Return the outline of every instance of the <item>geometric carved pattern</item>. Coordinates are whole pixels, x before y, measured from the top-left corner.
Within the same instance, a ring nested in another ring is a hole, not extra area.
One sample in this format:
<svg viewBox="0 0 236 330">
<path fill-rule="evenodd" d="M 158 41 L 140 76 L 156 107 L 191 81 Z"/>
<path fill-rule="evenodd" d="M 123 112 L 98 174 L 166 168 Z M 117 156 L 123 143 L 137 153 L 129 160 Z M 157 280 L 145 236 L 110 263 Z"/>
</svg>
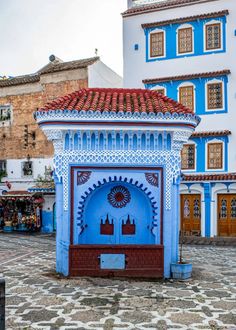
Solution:
<svg viewBox="0 0 236 330">
<path fill-rule="evenodd" d="M 88 171 L 84 171 L 82 172 L 78 172 L 77 175 L 77 185 L 81 185 L 87 182 L 89 179 L 91 175 L 91 170 L 90 172 Z"/>
<path fill-rule="evenodd" d="M 167 210 L 171 209 L 171 184 L 180 176 L 180 169 L 179 169 L 181 161 L 179 149 L 175 150 L 169 151 L 151 151 L 139 150 L 135 151 L 129 150 L 125 152 L 117 150 L 105 151 L 85 151 L 81 150 L 80 152 L 72 151 L 65 151 L 60 154 L 57 154 L 54 158 L 54 163 L 55 173 L 58 178 L 63 178 L 64 210 L 68 210 L 68 172 L 69 164 L 77 164 L 96 165 L 102 163 L 108 165 L 120 164 L 129 165 L 131 164 L 136 165 L 140 165 L 146 166 L 156 164 L 156 166 L 160 165 L 166 167 L 166 196 L 165 201 Z M 178 139 L 181 139 L 182 137 L 178 134 Z M 187 138 L 189 136 L 189 132 L 186 135 Z M 175 134 L 179 133 L 181 132 L 176 132 Z"/>
<path fill-rule="evenodd" d="M 107 197 L 110 204 L 115 208 L 122 208 L 126 206 L 130 201 L 131 200 L 131 196 L 129 190 L 125 187 L 120 185 L 118 186 L 113 187 Z"/>
<path fill-rule="evenodd" d="M 145 175 L 147 182 L 153 186 L 158 187 L 158 174 L 154 173 L 145 173 Z"/>
</svg>

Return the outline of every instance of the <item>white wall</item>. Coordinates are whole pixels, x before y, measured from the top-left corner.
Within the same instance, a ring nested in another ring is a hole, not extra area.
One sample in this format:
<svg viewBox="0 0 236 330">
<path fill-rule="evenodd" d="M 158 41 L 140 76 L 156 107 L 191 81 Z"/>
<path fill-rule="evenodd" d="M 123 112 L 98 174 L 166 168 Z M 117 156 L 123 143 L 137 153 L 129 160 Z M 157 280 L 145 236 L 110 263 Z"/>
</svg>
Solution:
<svg viewBox="0 0 236 330">
<path fill-rule="evenodd" d="M 7 178 L 4 178 L 3 181 L 8 181 L 12 184 L 11 190 L 26 190 L 30 187 L 31 187 L 36 183 L 34 183 L 38 176 L 39 175 L 44 176 L 45 170 L 45 166 L 51 166 L 52 170 L 53 168 L 53 159 L 51 158 L 33 158 L 29 160 L 33 162 L 33 175 L 31 176 L 23 176 L 22 173 L 22 163 L 28 159 L 8 159 L 7 162 L 7 174 L 8 174 Z"/>
<path fill-rule="evenodd" d="M 120 76 L 112 70 L 101 61 L 98 61 L 88 67 L 88 84 L 89 88 L 94 88 L 92 87 L 99 88 L 121 88 L 123 85 L 123 80 L 121 76 Z"/>
<path fill-rule="evenodd" d="M 236 67 L 235 63 L 236 55 L 236 36 L 234 35 L 236 28 L 236 4 L 235 0 L 219 0 L 205 3 L 181 7 L 144 14 L 127 17 L 123 18 L 123 32 L 124 48 L 123 52 L 124 60 L 124 87 L 140 88 L 144 87 L 142 80 L 146 79 L 196 73 L 210 72 L 227 69 L 232 70 L 229 76 L 228 91 L 228 113 L 215 115 L 206 115 L 202 116 L 202 121 L 196 131 L 213 130 L 222 130 L 227 129 L 231 130 L 233 134 L 229 137 L 230 141 L 228 154 L 229 166 L 229 172 L 236 172 L 236 75 Z M 226 53 L 197 56 L 150 62 L 146 63 L 146 51 L 144 30 L 142 29 L 141 24 L 197 15 L 221 11 L 228 9 L 229 11 L 227 18 L 227 30 Z M 139 44 L 139 51 L 134 51 L 134 44 Z"/>
</svg>

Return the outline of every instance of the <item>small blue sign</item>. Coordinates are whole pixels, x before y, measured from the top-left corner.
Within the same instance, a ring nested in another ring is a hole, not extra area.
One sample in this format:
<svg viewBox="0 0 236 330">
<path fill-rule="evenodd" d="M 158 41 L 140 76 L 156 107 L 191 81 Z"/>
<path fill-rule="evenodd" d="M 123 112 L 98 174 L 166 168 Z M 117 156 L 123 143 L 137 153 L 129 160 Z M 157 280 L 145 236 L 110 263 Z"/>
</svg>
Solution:
<svg viewBox="0 0 236 330">
<path fill-rule="evenodd" d="M 125 269 L 125 254 L 101 254 L 100 257 L 100 268 L 103 269 Z"/>
</svg>

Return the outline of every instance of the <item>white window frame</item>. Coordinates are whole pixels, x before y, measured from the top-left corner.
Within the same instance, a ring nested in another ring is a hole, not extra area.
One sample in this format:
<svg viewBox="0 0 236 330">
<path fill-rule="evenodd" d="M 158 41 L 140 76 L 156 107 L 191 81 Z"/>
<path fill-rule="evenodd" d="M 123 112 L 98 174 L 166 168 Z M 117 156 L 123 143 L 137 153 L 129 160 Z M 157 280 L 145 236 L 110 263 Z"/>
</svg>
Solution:
<svg viewBox="0 0 236 330">
<path fill-rule="evenodd" d="M 214 112 L 221 111 L 225 110 L 225 84 L 223 79 L 210 79 L 212 80 L 208 80 L 205 84 L 205 108 L 206 112 Z M 222 83 L 222 108 L 209 109 L 208 106 L 208 85 L 212 84 L 216 84 L 214 83 Z"/>
<path fill-rule="evenodd" d="M 178 102 L 180 102 L 180 88 L 183 87 L 193 87 L 193 99 L 194 113 L 196 113 L 196 88 L 195 84 L 194 84 L 191 82 L 184 82 L 180 84 L 177 89 L 178 97 Z"/>
<path fill-rule="evenodd" d="M 212 52 L 222 51 L 223 49 L 223 26 L 222 21 L 218 20 L 212 20 L 204 24 L 203 32 L 204 36 L 203 34 L 203 40 L 204 44 L 203 46 L 203 50 L 205 53 Z M 221 34 L 220 36 L 221 40 L 221 48 L 208 49 L 207 51 L 206 46 L 206 28 L 208 25 L 212 25 L 213 24 L 220 24 Z"/>
<path fill-rule="evenodd" d="M 223 171 L 225 167 L 225 145 L 224 141 L 223 141 L 219 139 L 214 139 L 207 141 L 205 145 L 205 171 L 208 172 L 214 172 Z M 221 143 L 222 145 L 222 167 L 218 169 L 214 169 L 208 168 L 208 145 L 213 143 Z"/>
<path fill-rule="evenodd" d="M 194 44 L 194 27 L 190 24 L 183 24 L 179 26 L 176 31 L 176 52 L 177 56 L 184 56 L 194 54 L 195 45 Z M 185 28 L 191 28 L 192 30 L 192 52 L 180 53 L 179 52 L 179 43 L 178 34 L 179 30 L 183 29 L 187 29 Z"/>
<path fill-rule="evenodd" d="M 166 57 L 166 31 L 163 29 L 162 29 L 157 28 L 153 30 L 149 33 L 148 40 L 148 59 L 150 60 L 157 59 L 161 59 Z M 161 56 L 151 56 L 151 34 L 154 34 L 159 32 L 163 32 L 163 55 Z"/>
<path fill-rule="evenodd" d="M 195 154 L 194 165 L 195 165 L 193 169 L 182 169 L 182 159 L 181 162 L 181 172 L 185 173 L 190 172 L 196 172 L 197 166 L 197 146 L 196 142 L 195 142 L 191 140 L 190 139 L 187 143 L 183 144 L 183 148 L 185 145 L 189 145 L 191 144 L 195 146 Z"/>
</svg>

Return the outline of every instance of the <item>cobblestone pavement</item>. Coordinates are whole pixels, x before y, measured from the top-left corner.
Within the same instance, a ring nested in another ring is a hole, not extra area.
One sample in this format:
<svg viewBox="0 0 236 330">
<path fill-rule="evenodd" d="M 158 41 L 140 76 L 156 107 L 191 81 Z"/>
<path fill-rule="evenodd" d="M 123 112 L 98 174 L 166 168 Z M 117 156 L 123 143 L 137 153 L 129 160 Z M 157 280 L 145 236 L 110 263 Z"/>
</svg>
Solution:
<svg viewBox="0 0 236 330">
<path fill-rule="evenodd" d="M 186 259 L 192 260 L 194 268 L 193 279 L 185 282 L 123 280 L 91 278 L 67 279 L 61 278 L 55 274 L 55 245 L 54 238 L 47 236 L 18 236 L 14 234 L 0 234 L 0 276 L 5 276 L 7 289 L 6 307 L 7 319 L 7 330 L 30 329 L 54 330 L 59 329 L 78 329 L 108 330 L 141 329 L 145 330 L 152 329 L 236 329 L 236 249 L 232 247 L 190 246 L 184 246 L 184 252 Z"/>
</svg>

